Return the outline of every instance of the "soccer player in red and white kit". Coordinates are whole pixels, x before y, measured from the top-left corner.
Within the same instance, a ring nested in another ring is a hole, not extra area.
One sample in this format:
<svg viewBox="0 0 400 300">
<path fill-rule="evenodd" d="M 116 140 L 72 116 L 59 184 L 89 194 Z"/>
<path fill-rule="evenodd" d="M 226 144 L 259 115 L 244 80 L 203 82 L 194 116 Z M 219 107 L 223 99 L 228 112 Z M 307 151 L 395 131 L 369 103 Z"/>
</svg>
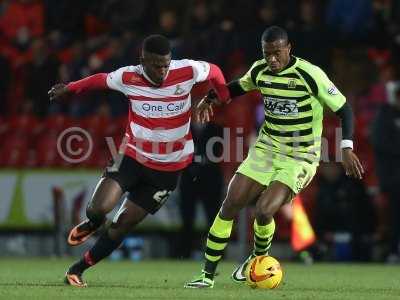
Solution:
<svg viewBox="0 0 400 300">
<path fill-rule="evenodd" d="M 176 186 L 180 171 L 192 161 L 194 146 L 190 131 L 191 109 L 191 89 L 195 83 L 209 80 L 221 101 L 227 101 L 228 95 L 223 88 L 225 80 L 220 68 L 211 63 L 186 59 L 172 61 L 169 40 L 162 35 L 151 35 L 144 40 L 140 59 L 141 65 L 123 67 L 111 73 L 100 73 L 66 85 L 60 84 L 54 85 L 48 93 L 51 101 L 70 95 L 92 90 L 111 89 L 124 93 L 129 100 L 129 121 L 126 131 L 127 142 L 122 160 L 117 159 L 114 168 L 107 168 L 96 187 L 93 196 L 86 209 L 87 219 L 72 229 L 67 240 L 70 245 L 78 245 L 84 242 L 105 222 L 106 214 L 112 210 L 125 192 L 129 192 L 127 198 L 114 218 L 112 223 L 98 239 L 93 247 L 84 254 L 83 258 L 71 266 L 66 273 L 65 283 L 78 287 L 87 287 L 81 276 L 84 271 L 112 253 L 121 243 L 126 234 L 150 213 L 154 214 L 163 204 Z"/>
</svg>

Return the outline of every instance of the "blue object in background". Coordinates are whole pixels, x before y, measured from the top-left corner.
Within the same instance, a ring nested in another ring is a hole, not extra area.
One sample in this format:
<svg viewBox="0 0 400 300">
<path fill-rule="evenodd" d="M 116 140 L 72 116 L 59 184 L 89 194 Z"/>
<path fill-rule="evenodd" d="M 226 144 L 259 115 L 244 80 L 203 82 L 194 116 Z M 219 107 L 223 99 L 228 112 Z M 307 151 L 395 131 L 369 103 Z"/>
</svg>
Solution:
<svg viewBox="0 0 400 300">
<path fill-rule="evenodd" d="M 138 261 L 142 259 L 143 257 L 143 248 L 144 242 L 143 238 L 139 237 L 129 237 L 124 240 L 124 245 L 126 248 L 128 255 L 129 259 L 133 261 Z"/>
<path fill-rule="evenodd" d="M 352 248 L 351 243 L 352 237 L 350 233 L 346 232 L 339 232 L 334 234 L 334 257 L 335 261 L 350 261 L 352 258 Z"/>
<path fill-rule="evenodd" d="M 138 237 L 132 236 L 133 237 L 128 237 L 124 239 L 121 246 L 117 249 L 112 252 L 109 258 L 113 261 L 119 261 L 125 258 L 128 258 L 133 261 L 138 261 L 142 259 L 143 257 L 143 250 L 144 240 L 142 237 Z"/>
</svg>

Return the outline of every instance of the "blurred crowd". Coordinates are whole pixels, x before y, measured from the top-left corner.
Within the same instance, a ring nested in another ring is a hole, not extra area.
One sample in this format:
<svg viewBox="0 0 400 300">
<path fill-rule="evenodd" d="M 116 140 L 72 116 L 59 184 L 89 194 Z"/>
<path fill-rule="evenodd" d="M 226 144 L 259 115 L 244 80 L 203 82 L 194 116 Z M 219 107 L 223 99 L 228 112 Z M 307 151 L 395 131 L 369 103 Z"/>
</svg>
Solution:
<svg viewBox="0 0 400 300">
<path fill-rule="evenodd" d="M 74 81 L 97 72 L 109 72 L 122 66 L 139 64 L 141 40 L 147 35 L 153 33 L 163 34 L 171 40 L 174 58 L 189 58 L 205 60 L 219 65 L 228 80 L 236 78 L 245 72 L 253 61 L 261 57 L 260 36 L 264 29 L 272 24 L 284 26 L 288 31 L 294 54 L 322 67 L 352 104 L 356 119 L 355 147 L 367 172 L 361 185 L 351 184 L 340 169 L 323 165 L 305 199 L 307 209 L 321 237 L 326 238 L 326 243 L 332 242 L 332 232 L 353 232 L 361 241 L 359 248 L 386 241 L 388 254 L 398 254 L 398 240 L 400 233 L 400 202 L 394 188 L 400 183 L 400 128 L 400 91 L 398 86 L 400 59 L 400 0 L 394 0 L 209 0 L 152 0 L 2 0 L 0 6 L 0 167 L 72 167 L 61 159 L 55 151 L 57 135 L 68 126 L 75 125 L 85 128 L 97 139 L 95 150 L 91 157 L 80 166 L 103 167 L 109 155 L 102 137 L 110 136 L 120 141 L 124 130 L 128 105 L 123 95 L 111 91 L 85 95 L 50 105 L 46 92 L 54 83 Z M 248 143 L 254 134 L 261 100 L 256 92 L 238 98 L 222 113 L 217 114 L 215 123 L 223 127 L 244 129 L 240 132 Z M 329 142 L 327 157 L 334 157 L 337 121 L 334 115 L 328 114 L 325 119 L 324 135 Z M 239 162 L 221 164 L 225 180 L 231 176 Z M 201 84 L 193 93 L 193 99 L 199 99 L 209 88 Z M 238 149 L 233 145 L 229 150 L 234 158 Z M 318 225 L 320 220 L 328 220 L 329 226 Z M 350 217 L 359 214 L 359 223 Z M 345 218 L 353 222 L 341 222 Z"/>
</svg>

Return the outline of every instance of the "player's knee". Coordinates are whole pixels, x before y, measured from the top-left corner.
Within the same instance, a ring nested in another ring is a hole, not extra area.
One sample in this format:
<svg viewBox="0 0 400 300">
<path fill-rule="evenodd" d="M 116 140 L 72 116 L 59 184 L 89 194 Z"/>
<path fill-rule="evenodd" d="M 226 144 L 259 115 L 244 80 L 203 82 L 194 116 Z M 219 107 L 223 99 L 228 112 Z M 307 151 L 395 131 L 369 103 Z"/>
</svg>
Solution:
<svg viewBox="0 0 400 300">
<path fill-rule="evenodd" d="M 268 203 L 262 203 L 258 202 L 256 206 L 256 209 L 255 216 L 258 221 L 260 221 L 265 224 L 270 222 L 272 219 L 276 211 L 272 205 L 268 205 Z"/>
<path fill-rule="evenodd" d="M 231 193 L 233 194 L 228 195 L 224 201 L 223 204 L 223 210 L 231 212 L 235 214 L 238 211 L 243 208 L 246 202 L 242 195 L 239 193 L 240 194 L 235 194 Z"/>
</svg>

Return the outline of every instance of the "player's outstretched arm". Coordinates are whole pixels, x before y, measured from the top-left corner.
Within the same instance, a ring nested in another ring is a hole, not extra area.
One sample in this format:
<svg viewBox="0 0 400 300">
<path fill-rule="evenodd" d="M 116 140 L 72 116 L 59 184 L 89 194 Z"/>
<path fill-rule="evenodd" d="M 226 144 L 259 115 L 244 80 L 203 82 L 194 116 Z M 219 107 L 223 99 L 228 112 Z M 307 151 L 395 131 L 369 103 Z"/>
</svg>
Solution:
<svg viewBox="0 0 400 300">
<path fill-rule="evenodd" d="M 363 175 L 364 171 L 359 159 L 353 151 L 353 144 L 352 139 L 354 127 L 353 129 L 353 115 L 351 107 L 346 101 L 343 106 L 336 112 L 336 116 L 337 114 L 341 120 L 343 135 L 343 139 L 341 143 L 342 155 L 342 164 L 345 170 L 346 175 L 354 178 L 361 179 Z"/>
<path fill-rule="evenodd" d="M 350 104 L 347 102 L 345 97 L 330 80 L 326 74 L 319 68 L 314 66 L 314 67 L 307 69 L 307 72 L 303 70 L 303 74 L 308 72 L 309 77 L 308 82 L 309 86 L 312 88 L 313 92 L 318 98 L 320 102 L 325 104 L 341 119 L 342 133 L 342 140 L 340 145 L 342 152 L 342 164 L 345 170 L 346 175 L 354 178 L 361 179 L 364 172 L 364 170 L 357 156 L 353 151 L 354 116 Z"/>
<path fill-rule="evenodd" d="M 55 84 L 48 92 L 48 94 L 51 102 L 68 96 L 72 93 L 70 91 L 65 84 Z"/>
<path fill-rule="evenodd" d="M 108 88 L 107 83 L 107 73 L 99 73 L 93 75 L 74 82 L 71 82 L 66 85 L 64 84 L 57 84 L 52 87 L 48 92 L 49 97 L 51 101 L 57 100 L 75 94 L 79 94 L 88 91 L 93 90 L 106 89 Z"/>
</svg>

